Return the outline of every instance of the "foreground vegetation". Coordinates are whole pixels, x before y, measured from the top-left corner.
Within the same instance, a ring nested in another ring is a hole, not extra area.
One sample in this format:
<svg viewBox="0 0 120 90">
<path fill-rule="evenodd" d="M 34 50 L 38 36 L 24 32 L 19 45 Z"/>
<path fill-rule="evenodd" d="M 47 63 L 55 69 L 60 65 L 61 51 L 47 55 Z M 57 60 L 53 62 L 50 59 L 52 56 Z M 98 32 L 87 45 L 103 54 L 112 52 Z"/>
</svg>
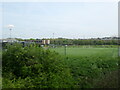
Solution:
<svg viewBox="0 0 120 90">
<path fill-rule="evenodd" d="M 70 69 L 65 65 L 63 59 L 57 53 L 49 51 L 50 50 L 44 50 L 43 48 L 35 47 L 36 46 L 24 47 L 24 48 L 20 45 L 8 45 L 7 48 L 7 50 L 3 51 L 3 63 L 2 61 L 3 67 L 3 88 L 34 88 L 32 87 L 41 88 L 59 88 L 66 87 L 64 88 L 70 87 L 74 87 L 74 81 L 70 73 Z"/>
<path fill-rule="evenodd" d="M 72 72 L 71 72 L 75 80 L 79 82 L 78 85 L 83 88 L 105 88 L 103 87 L 110 88 L 110 87 L 113 88 L 118 87 L 118 48 L 115 46 L 95 46 L 78 46 L 74 47 L 68 46 L 66 49 L 66 55 L 65 54 L 65 47 L 53 48 L 50 49 L 57 52 L 59 52 L 60 55 L 65 56 L 66 56 L 66 58 L 65 63 L 66 61 L 66 65 L 68 65 Z"/>
<path fill-rule="evenodd" d="M 1 88 L 2 86 L 2 49 L 0 45 L 0 89 L 3 89 Z"/>
<path fill-rule="evenodd" d="M 66 56 L 64 54 L 64 47 L 56 48 L 45 49 L 41 47 L 38 47 L 34 45 L 23 47 L 19 44 L 14 44 L 16 45 L 7 45 L 6 49 L 3 52 L 3 80 L 3 88 L 98 88 L 111 87 L 113 88 L 118 87 L 118 81 L 117 83 L 118 77 L 118 65 L 117 48 L 92 48 L 68 47 Z M 114 75 L 116 77 L 110 77 Z M 109 79 L 110 80 L 112 81 L 110 83 Z"/>
</svg>

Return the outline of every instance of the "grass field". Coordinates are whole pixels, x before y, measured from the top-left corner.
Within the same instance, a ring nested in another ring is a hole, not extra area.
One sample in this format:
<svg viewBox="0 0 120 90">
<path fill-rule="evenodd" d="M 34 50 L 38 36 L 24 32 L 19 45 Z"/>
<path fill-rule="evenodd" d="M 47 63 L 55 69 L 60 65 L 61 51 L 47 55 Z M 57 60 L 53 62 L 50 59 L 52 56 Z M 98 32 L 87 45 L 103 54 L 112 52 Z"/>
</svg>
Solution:
<svg viewBox="0 0 120 90">
<path fill-rule="evenodd" d="M 99 57 L 117 57 L 118 55 L 118 48 L 79 48 L 75 47 L 77 48 L 68 47 L 67 49 L 66 47 L 66 56 L 70 58 L 74 58 L 85 57 L 95 56 L 97 57 L 101 56 Z M 63 47 L 59 48 L 54 48 L 50 49 L 53 50 L 57 52 L 62 55 L 65 55 L 65 48 Z"/>
<path fill-rule="evenodd" d="M 65 47 L 60 47 L 58 48 L 51 48 L 50 50 L 56 51 L 57 52 L 61 55 L 66 57 L 65 61 L 68 66 L 70 67 L 74 77 L 79 83 L 79 85 L 83 88 L 100 87 L 104 88 L 105 87 L 118 87 L 117 80 L 118 74 L 116 73 L 114 73 L 114 71 L 117 72 L 118 68 L 118 50 L 117 46 L 116 48 L 91 48 L 75 47 L 67 47 L 66 50 L 66 56 L 65 53 Z M 111 72 L 112 74 L 112 75 L 110 74 Z M 110 76 L 114 75 L 113 76 L 113 77 Z M 106 79 L 107 77 L 107 81 Z"/>
</svg>

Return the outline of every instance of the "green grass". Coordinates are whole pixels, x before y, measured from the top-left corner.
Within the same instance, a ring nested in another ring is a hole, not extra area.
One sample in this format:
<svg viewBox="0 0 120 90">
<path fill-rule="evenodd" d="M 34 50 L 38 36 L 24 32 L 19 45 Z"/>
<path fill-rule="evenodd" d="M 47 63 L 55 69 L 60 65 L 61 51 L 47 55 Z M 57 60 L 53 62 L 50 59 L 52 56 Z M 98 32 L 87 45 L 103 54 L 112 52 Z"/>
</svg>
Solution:
<svg viewBox="0 0 120 90">
<path fill-rule="evenodd" d="M 77 48 L 71 48 L 73 47 L 69 48 L 69 46 L 66 50 L 66 56 L 70 58 L 72 57 L 73 58 L 77 58 L 84 57 L 88 56 L 87 57 L 94 56 L 98 57 L 96 56 L 100 57 L 98 56 L 104 57 L 102 56 L 107 57 L 117 57 L 118 53 L 118 48 L 79 48 L 75 47 Z M 65 54 L 65 48 L 63 47 L 59 48 L 51 48 L 51 50 L 53 50 L 64 56 Z"/>
<path fill-rule="evenodd" d="M 75 80 L 78 81 L 78 86 L 83 87 L 81 88 L 103 87 L 112 87 L 112 86 L 109 85 L 114 85 L 113 87 L 116 87 L 115 85 L 116 83 L 115 79 L 111 77 L 109 77 L 109 73 L 113 72 L 118 70 L 118 50 L 117 46 L 116 48 L 91 48 L 75 47 L 67 47 L 66 52 L 67 50 L 67 55 L 65 56 L 65 49 L 64 47 L 60 47 L 58 48 L 51 48 L 49 49 L 58 52 L 59 54 L 66 57 L 65 62 L 71 69 L 71 71 Z M 107 80 L 103 77 L 107 78 L 105 76 L 106 74 L 111 81 L 112 78 L 112 82 L 107 82 Z M 103 79 L 101 82 L 101 78 L 103 78 Z M 101 86 L 98 85 L 101 84 Z M 117 78 L 117 73 L 116 76 Z M 102 83 L 103 82 L 105 83 Z M 115 83 L 112 83 L 113 82 Z M 106 86 L 107 85 L 109 86 Z"/>
</svg>

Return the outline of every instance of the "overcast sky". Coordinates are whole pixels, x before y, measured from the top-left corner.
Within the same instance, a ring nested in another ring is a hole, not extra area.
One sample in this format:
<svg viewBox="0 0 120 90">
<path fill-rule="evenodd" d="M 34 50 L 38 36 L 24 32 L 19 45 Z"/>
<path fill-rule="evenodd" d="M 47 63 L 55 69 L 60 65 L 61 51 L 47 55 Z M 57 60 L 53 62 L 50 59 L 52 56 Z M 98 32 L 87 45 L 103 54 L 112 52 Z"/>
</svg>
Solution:
<svg viewBox="0 0 120 90">
<path fill-rule="evenodd" d="M 118 34 L 118 8 L 117 3 L 111 2 L 76 2 L 72 3 L 68 2 L 47 2 L 43 3 L 41 2 L 37 3 L 37 2 L 28 3 L 23 2 L 23 3 L 12 2 L 10 3 L 4 3 L 2 8 L 3 12 L 3 38 L 7 38 L 10 37 L 10 32 L 6 25 L 11 24 L 15 26 L 12 31 L 12 37 L 15 38 L 53 38 L 53 33 L 55 33 L 54 37 L 73 38 L 80 38 L 101 37 L 114 36 Z"/>
</svg>

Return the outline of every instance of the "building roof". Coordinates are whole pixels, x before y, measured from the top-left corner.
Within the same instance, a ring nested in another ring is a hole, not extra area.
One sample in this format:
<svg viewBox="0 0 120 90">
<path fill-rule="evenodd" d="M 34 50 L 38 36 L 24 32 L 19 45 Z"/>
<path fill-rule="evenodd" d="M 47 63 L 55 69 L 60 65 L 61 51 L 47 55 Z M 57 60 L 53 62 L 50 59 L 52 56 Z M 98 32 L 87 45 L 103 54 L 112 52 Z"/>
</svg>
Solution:
<svg viewBox="0 0 120 90">
<path fill-rule="evenodd" d="M 8 38 L 6 39 L 0 39 L 0 42 L 20 42 L 14 38 Z"/>
</svg>

